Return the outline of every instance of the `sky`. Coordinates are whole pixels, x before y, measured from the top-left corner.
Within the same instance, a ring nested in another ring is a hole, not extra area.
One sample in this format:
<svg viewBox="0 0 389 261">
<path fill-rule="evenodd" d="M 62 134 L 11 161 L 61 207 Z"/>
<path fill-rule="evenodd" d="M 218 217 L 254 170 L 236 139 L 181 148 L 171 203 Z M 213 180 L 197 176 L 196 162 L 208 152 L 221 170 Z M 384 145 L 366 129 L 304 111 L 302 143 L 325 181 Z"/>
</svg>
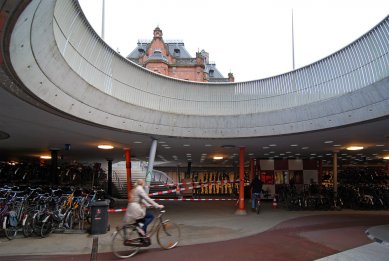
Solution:
<svg viewBox="0 0 389 261">
<path fill-rule="evenodd" d="M 246 0 L 198 0 L 194 1 L 184 0 L 152 0 L 142 1 L 120 0 L 105 0 L 105 28 L 104 39 L 110 47 L 126 57 L 136 47 L 139 39 L 152 39 L 153 31 L 158 25 L 163 32 L 163 40 L 183 40 L 186 48 L 193 58 L 195 53 L 204 49 L 225 78 L 230 71 L 234 74 L 236 82 L 255 80 L 282 74 L 293 70 L 292 25 L 292 13 L 293 11 L 294 51 L 295 69 L 303 67 L 321 59 L 341 49 L 354 41 L 367 32 L 389 15 L 389 0 Z M 82 8 L 93 28 L 101 37 L 103 0 L 79 0 Z"/>
</svg>

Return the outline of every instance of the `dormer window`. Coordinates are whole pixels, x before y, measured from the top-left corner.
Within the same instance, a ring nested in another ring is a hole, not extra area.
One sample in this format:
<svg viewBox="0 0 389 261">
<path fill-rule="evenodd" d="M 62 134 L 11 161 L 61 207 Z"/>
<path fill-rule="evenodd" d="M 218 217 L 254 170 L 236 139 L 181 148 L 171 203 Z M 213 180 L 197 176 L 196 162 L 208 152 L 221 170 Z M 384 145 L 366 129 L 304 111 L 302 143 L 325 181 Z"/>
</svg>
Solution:
<svg viewBox="0 0 389 261">
<path fill-rule="evenodd" d="M 180 49 L 179 48 L 175 48 L 174 50 L 174 54 L 177 56 L 181 55 L 180 54 Z"/>
<path fill-rule="evenodd" d="M 155 49 L 154 52 L 154 54 L 161 54 L 161 52 L 162 54 L 161 49 Z"/>
<path fill-rule="evenodd" d="M 209 71 L 209 75 L 210 77 L 214 77 L 214 70 L 212 69 L 210 70 Z"/>
<path fill-rule="evenodd" d="M 145 51 L 143 48 L 139 48 L 138 51 L 138 52 L 142 54 L 146 52 Z"/>
</svg>

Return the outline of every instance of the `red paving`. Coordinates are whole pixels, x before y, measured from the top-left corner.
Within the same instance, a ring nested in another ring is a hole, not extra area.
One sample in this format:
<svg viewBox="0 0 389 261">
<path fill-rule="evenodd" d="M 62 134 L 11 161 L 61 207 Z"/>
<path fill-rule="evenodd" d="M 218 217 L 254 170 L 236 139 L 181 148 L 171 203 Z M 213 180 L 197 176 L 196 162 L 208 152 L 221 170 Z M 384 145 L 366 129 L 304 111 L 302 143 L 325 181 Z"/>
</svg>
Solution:
<svg viewBox="0 0 389 261">
<path fill-rule="evenodd" d="M 366 244 L 372 243 L 365 234 L 365 230 L 373 226 L 388 224 L 389 217 L 389 213 L 383 213 L 379 215 L 367 214 L 333 214 L 331 215 L 322 213 L 322 215 L 300 217 L 283 222 L 267 231 L 253 236 L 221 242 L 210 243 L 178 247 L 168 251 L 160 249 L 143 249 L 135 256 L 131 260 L 209 260 L 217 261 L 236 260 L 272 260 L 287 261 L 297 260 L 301 261 L 308 260 L 314 260 Z M 64 256 L 25 256 L 1 257 L 0 260 L 56 260 L 60 261 L 81 260 L 90 260 L 90 255 Z M 99 253 L 96 260 L 118 260 L 110 253 Z"/>
</svg>

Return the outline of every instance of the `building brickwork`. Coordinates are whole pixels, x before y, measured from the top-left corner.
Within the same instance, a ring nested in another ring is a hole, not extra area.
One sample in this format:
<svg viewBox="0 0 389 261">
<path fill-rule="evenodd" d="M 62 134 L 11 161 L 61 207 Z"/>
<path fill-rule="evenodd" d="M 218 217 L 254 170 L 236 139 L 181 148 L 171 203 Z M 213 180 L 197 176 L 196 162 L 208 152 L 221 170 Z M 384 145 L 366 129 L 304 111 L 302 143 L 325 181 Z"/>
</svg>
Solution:
<svg viewBox="0 0 389 261">
<path fill-rule="evenodd" d="M 209 61 L 209 54 L 203 50 L 201 52 L 197 52 L 195 58 L 191 57 L 187 50 L 185 48 L 183 42 L 178 40 L 168 41 L 164 41 L 162 31 L 158 26 L 154 30 L 152 40 L 139 40 L 137 46 L 126 58 L 154 72 L 168 76 L 185 80 L 201 82 L 234 82 L 234 77 L 232 73 L 228 73 L 228 78 L 225 78 L 217 69 L 215 63 Z"/>
</svg>

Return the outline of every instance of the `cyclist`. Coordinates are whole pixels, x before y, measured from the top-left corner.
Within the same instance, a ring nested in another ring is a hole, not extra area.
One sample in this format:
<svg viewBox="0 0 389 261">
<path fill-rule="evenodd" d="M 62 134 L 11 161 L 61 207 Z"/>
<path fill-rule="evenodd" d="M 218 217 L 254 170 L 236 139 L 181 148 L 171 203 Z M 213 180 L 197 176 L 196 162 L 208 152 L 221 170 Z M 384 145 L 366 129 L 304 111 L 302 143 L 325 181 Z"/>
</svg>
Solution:
<svg viewBox="0 0 389 261">
<path fill-rule="evenodd" d="M 263 184 L 261 180 L 260 179 L 260 175 L 256 175 L 252 181 L 250 185 L 252 198 L 252 211 L 255 211 L 256 209 L 257 200 L 256 199 L 260 196 L 262 192 L 262 188 Z"/>
<path fill-rule="evenodd" d="M 164 206 L 157 203 L 148 196 L 144 189 L 145 182 L 142 178 L 136 181 L 135 186 L 131 191 L 131 198 L 128 204 L 126 212 L 124 218 L 124 222 L 128 224 L 137 223 L 139 229 L 138 230 L 139 234 L 144 237 L 146 236 L 147 226 L 151 223 L 154 218 L 154 216 L 151 212 L 147 210 L 147 207 L 153 206 L 160 209 L 164 208 Z"/>
</svg>

